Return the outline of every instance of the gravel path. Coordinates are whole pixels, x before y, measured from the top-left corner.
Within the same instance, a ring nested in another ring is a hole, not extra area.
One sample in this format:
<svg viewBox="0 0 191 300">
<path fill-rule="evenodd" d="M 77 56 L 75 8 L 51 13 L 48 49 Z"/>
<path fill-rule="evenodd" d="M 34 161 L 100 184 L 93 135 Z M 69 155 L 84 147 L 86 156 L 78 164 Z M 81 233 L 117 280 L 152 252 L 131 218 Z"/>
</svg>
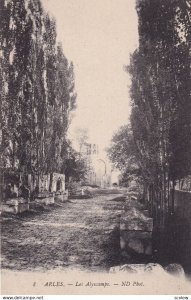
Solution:
<svg viewBox="0 0 191 300">
<path fill-rule="evenodd" d="M 3 218 L 2 225 L 2 251 L 1 255 L 2 259 L 2 268 L 17 270 L 37 270 L 35 271 L 51 270 L 57 268 L 76 268 L 94 270 L 106 270 L 111 266 L 118 264 L 120 257 L 119 232 L 119 216 L 123 207 L 123 202 L 121 201 L 120 194 L 117 195 L 107 194 L 105 195 L 95 196 L 93 199 L 75 200 L 50 208 L 46 211 L 35 213 L 29 213 L 20 217 L 16 216 L 9 218 Z"/>
</svg>

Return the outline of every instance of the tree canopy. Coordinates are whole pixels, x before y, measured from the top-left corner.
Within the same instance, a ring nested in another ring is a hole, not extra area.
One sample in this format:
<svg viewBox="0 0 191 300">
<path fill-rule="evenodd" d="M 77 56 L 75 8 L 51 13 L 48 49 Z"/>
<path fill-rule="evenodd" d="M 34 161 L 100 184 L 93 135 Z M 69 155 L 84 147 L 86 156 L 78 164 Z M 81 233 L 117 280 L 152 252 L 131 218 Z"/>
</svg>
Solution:
<svg viewBox="0 0 191 300">
<path fill-rule="evenodd" d="M 46 13 L 43 8 L 40 0 L 10 0 L 12 1 L 2 0 L 0 6 L 0 46 L 1 52 L 0 63 L 1 121 L 1 170 L 10 169 L 23 174 L 37 174 L 38 176 L 50 172 L 60 172 L 65 159 L 67 155 L 66 151 L 66 133 L 71 120 L 71 111 L 75 109 L 76 101 L 74 70 L 73 64 L 65 56 L 61 45 L 57 43 L 56 34 L 56 25 L 55 20 Z"/>
<path fill-rule="evenodd" d="M 132 111 L 131 109 L 130 125 L 132 132 L 130 140 L 124 126 L 114 137 L 112 141 L 113 145 L 109 152 L 110 157 L 114 164 L 123 171 L 132 159 L 136 162 L 139 167 L 143 181 L 151 211 L 155 219 L 160 225 L 164 224 L 165 215 L 173 209 L 170 205 L 169 197 L 170 195 L 170 189 L 174 189 L 177 180 L 181 180 L 191 174 L 191 62 L 191 55 L 190 51 L 191 47 L 191 2 L 186 0 L 170 0 L 170 2 L 165 0 L 137 0 L 136 3 L 139 25 L 139 46 L 131 56 L 130 63 L 126 69 L 131 77 L 131 85 L 130 89 L 131 103 Z M 131 153 L 132 147 L 133 140 L 133 154 Z"/>
</svg>

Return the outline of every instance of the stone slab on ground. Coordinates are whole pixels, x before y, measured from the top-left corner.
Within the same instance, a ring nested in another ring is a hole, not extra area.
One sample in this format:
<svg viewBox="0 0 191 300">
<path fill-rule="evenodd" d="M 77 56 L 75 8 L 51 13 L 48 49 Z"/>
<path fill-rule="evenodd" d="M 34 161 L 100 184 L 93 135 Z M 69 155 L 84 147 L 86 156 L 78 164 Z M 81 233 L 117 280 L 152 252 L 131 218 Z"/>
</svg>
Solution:
<svg viewBox="0 0 191 300">
<path fill-rule="evenodd" d="M 143 274 L 148 274 L 159 275 L 163 273 L 163 274 L 177 276 L 175 277 L 183 278 L 186 276 L 185 275 L 183 267 L 179 264 L 170 264 L 164 268 L 159 264 L 157 263 L 149 263 L 147 264 L 127 264 L 120 266 L 111 267 L 109 271 L 109 273 L 121 273 L 119 272 L 128 273 Z"/>
<path fill-rule="evenodd" d="M 109 272 L 112 273 L 116 273 L 120 272 L 131 273 L 141 274 L 148 273 L 158 273 L 160 272 L 165 273 L 165 271 L 163 267 L 160 264 L 156 263 L 149 263 L 147 264 L 126 264 L 121 266 L 117 266 L 110 268 Z"/>
<path fill-rule="evenodd" d="M 183 268 L 180 264 L 174 263 L 167 265 L 164 269 L 169 273 L 177 277 L 185 277 L 185 273 Z"/>
</svg>

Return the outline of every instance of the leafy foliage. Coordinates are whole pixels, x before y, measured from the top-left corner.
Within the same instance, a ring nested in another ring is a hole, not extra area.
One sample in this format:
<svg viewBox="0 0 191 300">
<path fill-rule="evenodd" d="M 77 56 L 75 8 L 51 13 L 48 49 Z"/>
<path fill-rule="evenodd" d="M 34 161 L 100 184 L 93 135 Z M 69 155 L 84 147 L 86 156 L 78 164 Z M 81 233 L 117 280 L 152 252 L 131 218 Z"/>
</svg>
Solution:
<svg viewBox="0 0 191 300">
<path fill-rule="evenodd" d="M 144 184 L 145 198 L 148 202 L 150 209 L 155 221 L 159 226 L 163 226 L 168 212 L 173 211 L 173 201 L 171 206 L 169 198 L 170 196 L 170 189 L 174 189 L 176 181 L 186 178 L 191 172 L 191 63 L 191 18 L 190 1 L 182 0 L 171 0 L 169 6 L 169 1 L 163 0 L 137 0 L 136 5 L 139 21 L 139 47 L 131 56 L 130 65 L 126 68 L 131 77 L 131 86 L 130 91 L 132 111 L 130 120 L 132 133 L 127 126 L 120 129 L 118 133 L 113 137 L 112 145 L 109 151 L 110 158 L 118 168 L 122 170 L 123 177 L 128 174 L 135 161 L 139 167 L 139 171 Z"/>
<path fill-rule="evenodd" d="M 169 209 L 169 193 L 170 187 L 174 187 L 175 181 L 184 177 L 191 173 L 191 161 L 190 157 L 191 149 L 191 74 L 190 69 L 191 65 L 190 46 L 190 25 L 191 17 L 189 1 L 181 0 L 171 0 L 170 4 L 164 0 L 141 0 L 137 2 L 137 9 L 139 20 L 139 48 L 132 54 L 130 66 L 127 69 L 131 76 L 132 81 L 131 90 L 132 107 L 131 122 L 135 144 L 137 151 L 137 157 L 145 184 L 148 190 L 148 196 L 151 206 L 152 212 L 159 223 L 163 224 L 165 216 Z"/>
<path fill-rule="evenodd" d="M 1 57 L 0 61 L 1 65 L 0 71 L 1 81 L 1 137 L 1 158 L 2 163 L 1 167 L 3 170 L 9 168 L 23 174 L 35 174 L 39 176 L 48 172 L 60 172 L 62 168 L 63 163 L 67 156 L 66 149 L 66 134 L 70 121 L 70 112 L 75 109 L 76 97 L 74 77 L 73 64 L 68 61 L 63 52 L 61 45 L 57 45 L 56 38 L 56 27 L 55 20 L 50 18 L 48 14 L 43 10 L 40 0 L 3 0 L 0 5 L 1 19 L 0 33 L 1 41 Z"/>
<path fill-rule="evenodd" d="M 130 181 L 136 177 L 137 180 L 138 176 L 140 181 L 141 179 L 140 168 L 138 164 L 137 165 L 136 153 L 136 149 L 133 137 L 132 130 L 131 130 L 129 125 L 123 125 L 115 134 L 112 139 L 110 147 L 107 150 L 109 159 L 111 160 L 115 168 L 119 169 L 121 172 L 122 176 L 121 180 L 121 184 L 127 186 Z"/>
</svg>

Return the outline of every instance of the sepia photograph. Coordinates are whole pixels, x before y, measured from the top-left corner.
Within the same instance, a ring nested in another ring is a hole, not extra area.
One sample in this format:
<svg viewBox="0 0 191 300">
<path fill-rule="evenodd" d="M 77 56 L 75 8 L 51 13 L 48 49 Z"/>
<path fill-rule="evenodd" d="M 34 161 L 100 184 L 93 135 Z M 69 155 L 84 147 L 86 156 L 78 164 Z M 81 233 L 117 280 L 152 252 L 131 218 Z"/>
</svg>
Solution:
<svg viewBox="0 0 191 300">
<path fill-rule="evenodd" d="M 20 299 L 16 295 L 37 295 L 33 299 L 41 300 L 47 295 L 171 295 L 177 300 L 184 295 L 191 295 L 191 0 L 0 0 L 0 209 L 1 231 L 1 295 L 13 295 L 4 299 Z"/>
</svg>

